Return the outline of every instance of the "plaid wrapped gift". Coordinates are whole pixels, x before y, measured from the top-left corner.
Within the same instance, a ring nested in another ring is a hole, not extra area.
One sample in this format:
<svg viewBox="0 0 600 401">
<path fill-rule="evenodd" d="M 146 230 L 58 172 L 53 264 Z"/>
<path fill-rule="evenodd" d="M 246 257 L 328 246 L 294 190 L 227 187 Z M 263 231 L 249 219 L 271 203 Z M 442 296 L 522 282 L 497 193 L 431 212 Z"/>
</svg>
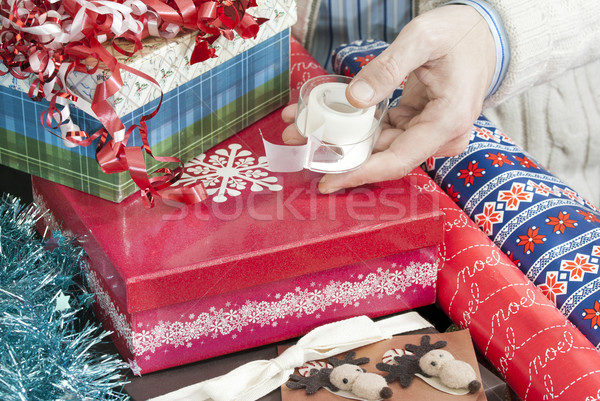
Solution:
<svg viewBox="0 0 600 401">
<path fill-rule="evenodd" d="M 116 59 L 155 78 L 161 85 L 160 89 L 134 74 L 123 72 L 124 86 L 112 101 L 115 111 L 127 127 L 140 122 L 140 117 L 151 112 L 157 107 L 162 90 L 164 94 L 160 112 L 148 121 L 150 145 L 154 154 L 162 156 L 174 156 L 186 161 L 227 138 L 286 103 L 289 97 L 289 28 L 296 19 L 295 0 L 265 0 L 259 4 L 257 14 L 270 19 L 261 26 L 257 38 L 228 40 L 221 38 L 214 43 L 218 57 L 190 66 L 190 55 L 194 48 L 195 34 L 191 33 L 172 40 L 150 38 L 144 41 L 144 48 L 130 58 L 114 52 Z M 103 174 L 95 159 L 95 146 L 67 148 L 57 132 L 51 132 L 40 124 L 40 116 L 50 105 L 44 100 L 34 103 L 27 94 L 31 80 L 19 80 L 8 74 L 0 78 L 0 95 L 5 105 L 0 112 L 0 163 L 118 203 L 137 189 L 128 173 Z M 95 85 L 106 78 L 108 71 L 99 71 L 96 76 L 73 72 L 68 81 L 84 99 L 93 98 Z M 71 106 L 72 119 L 86 132 L 94 132 L 102 126 L 95 118 Z M 165 165 L 147 157 L 148 171 L 152 171 Z M 142 145 L 140 137 L 132 136 L 128 145 Z"/>
</svg>

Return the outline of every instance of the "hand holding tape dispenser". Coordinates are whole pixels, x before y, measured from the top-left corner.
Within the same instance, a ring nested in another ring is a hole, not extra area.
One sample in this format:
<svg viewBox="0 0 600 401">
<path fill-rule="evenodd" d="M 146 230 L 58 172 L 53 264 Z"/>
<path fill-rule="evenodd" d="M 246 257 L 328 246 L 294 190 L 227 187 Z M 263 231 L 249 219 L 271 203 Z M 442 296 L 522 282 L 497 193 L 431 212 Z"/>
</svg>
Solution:
<svg viewBox="0 0 600 401">
<path fill-rule="evenodd" d="M 306 169 L 317 172 L 328 173 L 343 173 L 358 168 L 368 159 L 381 130 L 380 125 L 388 106 L 387 98 L 376 105 L 363 109 L 352 106 L 344 95 L 351 78 L 337 75 L 328 75 L 313 78 L 304 83 L 300 91 L 295 125 L 301 135 L 308 139 L 306 144 L 298 146 L 277 145 L 263 139 L 270 170 L 276 172 L 291 172 Z"/>
</svg>

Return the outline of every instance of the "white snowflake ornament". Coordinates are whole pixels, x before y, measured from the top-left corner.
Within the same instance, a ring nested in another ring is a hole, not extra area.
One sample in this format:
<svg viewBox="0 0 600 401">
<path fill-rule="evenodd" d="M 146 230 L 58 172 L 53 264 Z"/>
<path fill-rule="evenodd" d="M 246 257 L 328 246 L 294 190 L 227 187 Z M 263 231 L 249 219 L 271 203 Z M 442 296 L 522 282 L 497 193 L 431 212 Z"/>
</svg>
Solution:
<svg viewBox="0 0 600 401">
<path fill-rule="evenodd" d="M 279 191 L 284 188 L 277 183 L 278 178 L 269 174 L 267 158 L 261 155 L 258 159 L 249 151 L 244 149 L 238 144 L 230 144 L 227 149 L 217 149 L 206 161 L 207 155 L 203 154 L 188 163 L 180 181 L 183 186 L 195 184 L 198 180 L 202 180 L 208 195 L 213 195 L 212 200 L 219 203 L 227 202 L 228 196 L 232 197 L 239 196 L 249 187 L 252 192 L 259 192 L 266 188 L 272 191 Z"/>
<path fill-rule="evenodd" d="M 128 359 L 128 364 L 132 372 L 135 376 L 142 376 L 141 373 L 141 369 L 137 362 L 134 360 Z"/>
</svg>

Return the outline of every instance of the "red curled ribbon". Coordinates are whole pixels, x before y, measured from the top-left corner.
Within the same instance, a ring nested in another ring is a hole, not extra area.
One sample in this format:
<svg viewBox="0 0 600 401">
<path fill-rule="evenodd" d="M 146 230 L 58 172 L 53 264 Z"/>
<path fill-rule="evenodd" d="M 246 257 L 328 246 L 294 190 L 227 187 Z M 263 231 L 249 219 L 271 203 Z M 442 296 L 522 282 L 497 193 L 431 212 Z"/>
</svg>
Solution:
<svg viewBox="0 0 600 401">
<path fill-rule="evenodd" d="M 255 38 L 259 30 L 259 25 L 266 21 L 263 19 L 257 19 L 245 12 L 250 4 L 256 6 L 255 2 L 251 2 L 247 0 L 225 0 L 221 1 L 209 0 L 201 3 L 197 10 L 197 18 L 196 25 L 200 32 L 197 37 L 196 41 L 196 45 L 189 63 L 192 64 L 204 61 L 212 57 L 216 57 L 214 50 L 208 47 L 221 35 L 232 41 L 235 36 L 234 32 L 236 32 L 244 39 Z"/>
<path fill-rule="evenodd" d="M 0 70 L 0 76 L 9 73 L 18 79 L 25 79 L 34 73 L 36 78 L 30 86 L 29 95 L 34 100 L 45 98 L 50 101 L 50 106 L 40 117 L 43 125 L 50 128 L 58 128 L 67 123 L 69 113 L 62 113 L 71 102 L 81 101 L 66 85 L 68 75 L 73 71 L 94 74 L 101 63 L 112 73 L 96 87 L 90 107 L 104 127 L 91 135 L 76 128 L 66 133 L 66 140 L 81 146 L 88 146 L 98 139 L 96 157 L 103 172 L 112 173 L 128 171 L 150 207 L 154 204 L 154 195 L 189 204 L 198 202 L 208 197 L 201 183 L 191 187 L 172 188 L 182 174 L 182 162 L 176 157 L 157 157 L 152 154 L 148 141 L 148 130 L 146 121 L 155 116 L 162 102 L 162 94 L 158 105 L 154 111 L 141 117 L 140 122 L 126 129 L 109 101 L 123 86 L 120 70 L 125 70 L 159 86 L 156 79 L 120 63 L 107 51 L 100 41 L 105 40 L 121 54 L 132 55 L 142 47 L 142 38 L 150 32 L 171 38 L 180 29 L 197 31 L 196 45 L 190 60 L 192 64 L 216 57 L 215 49 L 210 46 L 220 35 L 232 40 L 236 33 L 244 39 L 255 37 L 264 19 L 257 19 L 246 12 L 247 8 L 256 6 L 256 0 L 137 0 L 132 10 L 124 6 L 125 0 L 114 1 L 114 7 L 110 3 L 82 0 L 66 0 L 59 2 L 48 0 L 16 0 L 0 3 L 0 60 L 8 70 Z M 158 161 L 179 164 L 174 170 L 162 168 L 149 175 L 144 160 L 144 152 Z M 127 139 L 137 128 L 144 146 L 127 146 Z M 117 37 L 133 43 L 133 51 L 126 51 L 114 42 Z M 123 139 L 114 140 L 124 132 Z"/>
</svg>

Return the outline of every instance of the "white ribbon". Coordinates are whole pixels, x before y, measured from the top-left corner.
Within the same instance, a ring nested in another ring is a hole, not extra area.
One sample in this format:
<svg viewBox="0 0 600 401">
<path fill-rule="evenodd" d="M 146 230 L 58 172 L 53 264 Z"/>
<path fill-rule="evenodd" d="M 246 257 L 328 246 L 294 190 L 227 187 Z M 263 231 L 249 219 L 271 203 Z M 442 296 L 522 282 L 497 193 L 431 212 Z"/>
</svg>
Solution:
<svg viewBox="0 0 600 401">
<path fill-rule="evenodd" d="M 254 401 L 278 388 L 287 381 L 296 368 L 308 361 L 323 359 L 366 345 L 390 338 L 395 334 L 431 327 L 431 324 L 414 311 L 375 322 L 365 316 L 361 316 L 325 325 L 314 329 L 299 340 L 297 344 L 291 347 L 274 359 L 254 361 L 241 366 L 226 374 L 152 399 L 149 401 Z"/>
</svg>

